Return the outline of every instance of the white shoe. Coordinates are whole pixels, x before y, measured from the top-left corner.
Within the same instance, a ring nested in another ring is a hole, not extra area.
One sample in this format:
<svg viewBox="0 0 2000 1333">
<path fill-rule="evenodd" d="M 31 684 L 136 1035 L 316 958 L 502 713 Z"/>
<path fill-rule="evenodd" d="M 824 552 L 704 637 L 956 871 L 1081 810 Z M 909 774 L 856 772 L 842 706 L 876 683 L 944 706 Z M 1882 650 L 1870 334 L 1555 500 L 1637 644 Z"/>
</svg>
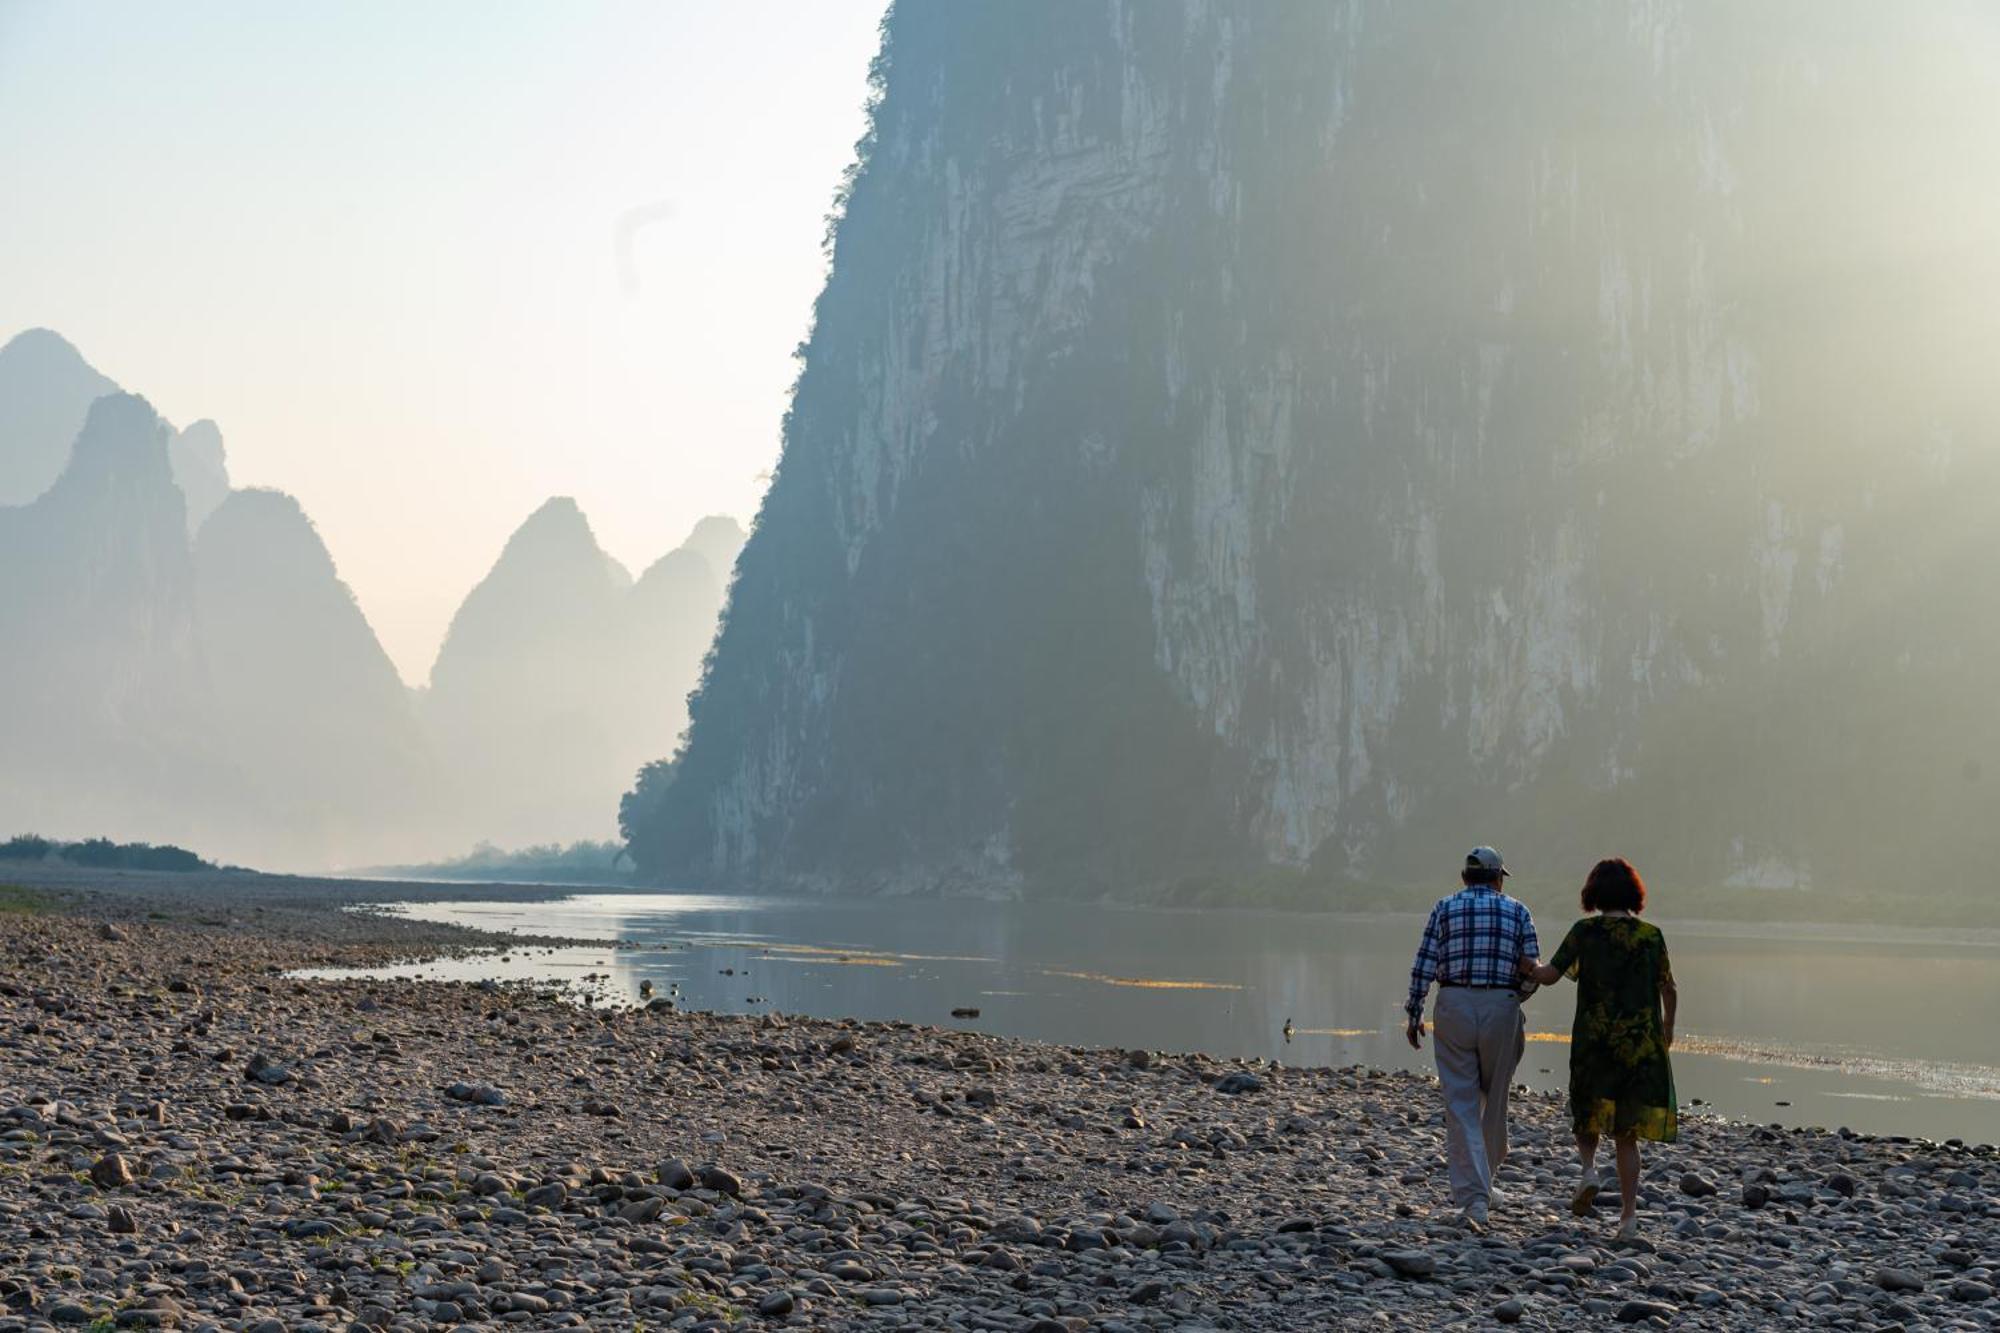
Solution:
<svg viewBox="0 0 2000 1333">
<path fill-rule="evenodd" d="M 1461 1220 L 1470 1230 L 1481 1230 L 1488 1224 L 1489 1214 L 1487 1202 L 1476 1200 L 1462 1209 Z"/>
<path fill-rule="evenodd" d="M 1571 1202 L 1571 1212 L 1578 1217 L 1589 1216 L 1593 1209 L 1595 1200 L 1602 1187 L 1602 1181 L 1595 1167 L 1583 1170 Z"/>
<path fill-rule="evenodd" d="M 1496 1185 L 1491 1185 L 1488 1190 L 1487 1203 L 1490 1208 L 1499 1209 L 1506 1207 L 1510 1201 L 1506 1192 Z"/>
</svg>

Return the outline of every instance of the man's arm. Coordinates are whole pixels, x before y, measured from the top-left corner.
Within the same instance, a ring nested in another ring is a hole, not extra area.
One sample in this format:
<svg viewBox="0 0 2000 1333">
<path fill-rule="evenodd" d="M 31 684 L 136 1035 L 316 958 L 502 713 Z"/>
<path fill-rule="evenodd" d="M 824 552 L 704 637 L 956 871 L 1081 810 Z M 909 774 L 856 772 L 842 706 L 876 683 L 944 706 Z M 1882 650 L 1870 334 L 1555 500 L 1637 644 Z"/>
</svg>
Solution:
<svg viewBox="0 0 2000 1333">
<path fill-rule="evenodd" d="M 1537 933 L 1532 916 L 1523 904 L 1521 911 L 1522 923 L 1522 965 L 1538 963 L 1541 950 Z M 1531 997 L 1540 982 L 1539 978 L 1525 971 L 1522 976 L 1521 995 L 1524 1000 Z"/>
<path fill-rule="evenodd" d="M 1428 919 L 1412 965 L 1409 993 L 1406 1003 L 1406 1038 L 1413 1049 L 1420 1049 L 1424 1028 L 1422 1017 L 1426 996 L 1436 973 L 1439 957 L 1438 927 L 1440 908 L 1434 907 Z"/>
</svg>

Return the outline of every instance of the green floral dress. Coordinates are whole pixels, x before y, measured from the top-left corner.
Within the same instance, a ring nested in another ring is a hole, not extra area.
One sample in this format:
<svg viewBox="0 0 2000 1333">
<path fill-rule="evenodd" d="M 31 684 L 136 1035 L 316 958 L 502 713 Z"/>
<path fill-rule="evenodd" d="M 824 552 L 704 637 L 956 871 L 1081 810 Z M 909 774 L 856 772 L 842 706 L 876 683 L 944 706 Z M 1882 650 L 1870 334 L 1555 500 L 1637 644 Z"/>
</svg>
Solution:
<svg viewBox="0 0 2000 1333">
<path fill-rule="evenodd" d="M 1578 984 L 1572 1040 L 1570 1094 L 1575 1132 L 1611 1136 L 1630 1135 L 1669 1143 L 1677 1137 L 1677 1101 L 1663 1028 L 1660 990 L 1672 974 L 1663 932 L 1638 918 L 1596 915 L 1574 924 L 1549 963 Z"/>
</svg>

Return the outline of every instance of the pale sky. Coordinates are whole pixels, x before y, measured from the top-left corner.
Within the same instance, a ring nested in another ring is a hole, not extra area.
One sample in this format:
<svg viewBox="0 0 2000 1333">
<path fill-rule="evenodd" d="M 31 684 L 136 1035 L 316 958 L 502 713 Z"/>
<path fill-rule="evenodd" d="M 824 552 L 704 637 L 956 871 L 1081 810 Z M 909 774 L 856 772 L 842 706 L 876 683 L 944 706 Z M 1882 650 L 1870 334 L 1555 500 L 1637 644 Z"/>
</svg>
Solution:
<svg viewBox="0 0 2000 1333">
<path fill-rule="evenodd" d="M 710 512 L 752 518 L 823 269 L 823 221 L 858 136 L 883 0 L 691 0 L 578 4 L 359 0 L 327 5 L 218 0 L 0 0 L 0 341 L 32 325 L 64 333 L 98 368 L 179 424 L 210 416 L 222 427 L 235 484 L 274 486 L 298 495 L 406 680 L 422 684 L 452 611 L 530 510 L 552 494 L 575 495 L 607 549 L 637 573 Z"/>
</svg>

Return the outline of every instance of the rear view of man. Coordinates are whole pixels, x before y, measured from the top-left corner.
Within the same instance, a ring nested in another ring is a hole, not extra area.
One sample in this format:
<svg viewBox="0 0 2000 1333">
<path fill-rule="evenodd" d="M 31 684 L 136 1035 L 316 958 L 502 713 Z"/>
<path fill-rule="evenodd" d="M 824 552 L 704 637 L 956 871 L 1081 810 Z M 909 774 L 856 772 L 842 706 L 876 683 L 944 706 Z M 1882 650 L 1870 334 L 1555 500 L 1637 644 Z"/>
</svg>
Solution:
<svg viewBox="0 0 2000 1333">
<path fill-rule="evenodd" d="M 1424 1003 L 1432 981 L 1440 988 L 1433 1011 L 1434 1053 L 1445 1106 L 1450 1184 L 1453 1201 L 1469 1224 L 1484 1225 L 1493 1194 L 1492 1177 L 1507 1156 L 1507 1121 L 1510 1084 L 1525 1044 L 1525 1022 L 1519 1006 L 1526 993 L 1518 971 L 1521 959 L 1539 957 L 1539 946 L 1530 911 L 1500 888 L 1509 873 L 1498 851 L 1482 845 L 1467 855 L 1461 875 L 1463 890 L 1440 901 L 1431 913 L 1414 960 L 1407 1003 L 1407 1039 L 1413 1048 L 1421 1049 Z"/>
</svg>

